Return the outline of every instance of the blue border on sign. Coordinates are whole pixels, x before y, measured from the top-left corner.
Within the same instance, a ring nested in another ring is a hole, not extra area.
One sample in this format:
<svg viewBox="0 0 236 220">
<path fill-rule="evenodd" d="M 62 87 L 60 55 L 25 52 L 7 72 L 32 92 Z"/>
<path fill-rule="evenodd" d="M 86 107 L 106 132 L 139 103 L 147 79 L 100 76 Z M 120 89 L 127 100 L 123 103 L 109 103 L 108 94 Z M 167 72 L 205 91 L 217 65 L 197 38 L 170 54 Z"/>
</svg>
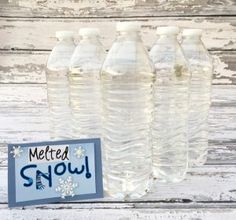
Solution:
<svg viewBox="0 0 236 220">
<path fill-rule="evenodd" d="M 91 139 L 82 139 L 70 140 L 54 141 L 42 142 L 26 143 L 8 144 L 8 206 L 11 207 L 42 204 L 65 201 L 80 200 L 99 198 L 103 198 L 103 189 L 102 168 L 101 145 L 101 143 L 100 138 L 93 138 Z M 22 148 L 27 147 L 39 146 L 50 145 L 76 144 L 77 144 L 81 144 L 82 143 L 94 143 L 95 161 L 95 173 L 96 189 L 96 193 L 77 195 L 73 196 L 75 197 L 63 199 L 59 197 L 55 197 L 51 198 L 35 200 L 20 202 L 16 202 L 16 195 L 15 172 L 15 158 L 9 156 L 13 146 L 18 145 L 20 145 Z"/>
</svg>

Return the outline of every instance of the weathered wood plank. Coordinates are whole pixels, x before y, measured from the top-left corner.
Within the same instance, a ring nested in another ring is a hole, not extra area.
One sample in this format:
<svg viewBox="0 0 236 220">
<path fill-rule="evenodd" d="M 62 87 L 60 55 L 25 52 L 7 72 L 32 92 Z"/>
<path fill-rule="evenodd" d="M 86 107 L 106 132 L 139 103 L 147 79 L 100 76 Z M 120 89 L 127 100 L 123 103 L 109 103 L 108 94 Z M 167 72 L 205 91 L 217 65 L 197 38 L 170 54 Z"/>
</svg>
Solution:
<svg viewBox="0 0 236 220">
<path fill-rule="evenodd" d="M 227 208 L 229 207 L 221 208 L 222 207 L 214 208 L 184 208 L 180 209 L 176 208 L 159 208 L 155 209 L 151 208 L 141 208 L 109 209 L 93 209 L 93 204 L 87 209 L 81 209 L 77 208 L 77 205 L 70 206 L 66 205 L 58 205 L 54 208 L 49 208 L 52 206 L 48 206 L 42 209 L 8 209 L 6 205 L 0 205 L 0 214 L 1 220 L 11 220 L 9 219 L 22 220 L 29 218 L 33 220 L 43 219 L 48 220 L 60 219 L 71 220 L 94 220 L 92 219 L 101 220 L 136 220 L 140 219 L 147 220 L 209 220 L 231 220 L 235 219 L 236 211 L 234 208 Z"/>
<path fill-rule="evenodd" d="M 221 141 L 223 142 L 216 141 L 212 141 L 212 139 L 209 143 L 209 148 L 206 165 L 226 165 L 235 164 L 236 162 L 236 146 L 235 141 L 231 142 Z M 21 142 L 28 142 L 41 141 L 50 140 L 50 138 L 48 132 L 44 132 L 34 131 L 28 132 L 16 131 L 14 132 L 3 132 L 5 140 L 10 140 L 8 141 L 12 143 Z M 0 168 L 3 167 L 7 167 L 8 162 L 7 161 L 7 144 L 0 144 Z"/>
<path fill-rule="evenodd" d="M 3 108 L 12 108 L 21 107 L 26 108 L 31 107 L 35 108 L 35 107 L 39 108 L 40 107 L 46 107 L 47 103 L 47 96 L 46 85 L 44 84 L 1 84 L 0 87 L 0 95 L 1 93 L 0 100 L 0 107 Z"/>
<path fill-rule="evenodd" d="M 0 49 L 31 49 L 50 50 L 55 43 L 55 31 L 64 29 L 76 31 L 83 27 L 97 27 L 101 29 L 102 36 L 102 40 L 106 48 L 110 47 L 115 37 L 115 23 L 120 20 L 137 21 L 142 25 L 142 33 L 144 42 L 147 47 L 150 48 L 156 38 L 155 33 L 156 26 L 171 25 L 177 25 L 182 28 L 200 28 L 204 29 L 203 40 L 205 43 L 207 48 L 211 50 L 231 50 L 236 49 L 236 17 L 167 17 L 161 17 L 159 18 L 140 18 L 118 19 L 114 18 L 108 19 L 53 19 L 25 18 L 18 19 L 10 18 L 0 18 L 1 29 L 0 30 Z"/>
<path fill-rule="evenodd" d="M 213 107 L 210 109 L 209 120 L 209 140 L 212 141 L 216 142 L 220 141 L 225 142 L 231 142 L 235 143 L 235 148 L 236 146 L 236 110 L 235 112 L 236 106 L 231 106 L 233 107 Z"/>
<path fill-rule="evenodd" d="M 49 134 L 49 128 L 47 114 L 48 112 L 46 108 L 34 108 L 31 107 L 27 108 L 0 108 L 0 131 L 1 135 L 0 140 L 1 143 L 24 142 L 28 142 L 48 140 L 50 139 Z M 236 163 L 236 117 L 235 106 L 229 107 L 223 107 L 213 106 L 210 111 L 209 122 L 209 150 L 207 164 L 229 164 Z M 0 166 L 7 166 L 6 144 L 0 147 Z"/>
<path fill-rule="evenodd" d="M 236 162 L 236 142 L 235 140 L 231 142 L 222 141 L 221 143 L 213 141 L 210 141 L 209 143 L 209 147 L 207 160 L 206 164 L 211 165 L 217 165 L 222 164 L 220 165 L 231 164 L 235 164 Z"/>
<path fill-rule="evenodd" d="M 109 200 L 84 200 L 73 202 L 55 203 L 38 205 L 22 207 L 11 208 L 11 210 L 31 210 L 46 209 L 44 210 L 51 209 L 55 210 L 62 209 L 106 209 L 144 209 L 148 208 L 153 209 L 175 209 L 179 210 L 184 209 L 216 209 L 220 208 L 225 209 L 232 209 L 236 208 L 236 204 L 234 201 L 230 202 L 216 201 L 204 201 L 194 202 L 184 199 L 186 200 L 160 201 L 144 201 L 140 200 L 126 201 L 116 201 L 111 198 L 106 197 Z M 8 208 L 6 203 L 0 203 L 0 210 Z"/>
<path fill-rule="evenodd" d="M 45 72 L 45 66 L 48 54 L 50 53 L 48 51 L 40 52 L 22 52 L 4 51 L 0 51 L 0 83 L 46 83 Z M 210 51 L 214 59 L 214 63 L 215 69 L 213 77 L 213 85 L 226 84 L 232 84 L 236 85 L 236 62 L 235 64 L 236 56 L 236 51 Z"/>
<path fill-rule="evenodd" d="M 222 52 L 216 52 L 210 51 L 210 52 L 213 57 L 214 63 L 214 67 L 213 84 L 236 84 L 236 61 L 235 63 L 236 57 L 236 53 L 235 51 L 231 51 L 227 52 L 226 51 Z"/>
<path fill-rule="evenodd" d="M 127 202 L 140 202 L 151 201 L 167 203 L 168 202 L 172 203 L 177 202 L 175 203 L 208 202 L 236 202 L 236 166 L 206 166 L 190 169 L 187 175 L 185 180 L 179 183 L 160 183 L 154 182 L 153 186 L 151 190 L 148 194 L 141 198 L 136 200 L 124 201 Z M 1 167 L 0 172 L 0 203 L 7 203 L 7 170 Z M 109 197 L 105 195 L 105 198 L 93 201 L 103 202 L 120 201 Z"/>
<path fill-rule="evenodd" d="M 0 84 L 0 108 L 8 108 L 31 107 L 36 108 L 43 107 L 47 107 L 47 95 L 46 84 Z M 232 107 L 236 105 L 236 85 L 212 85 L 212 106 L 227 106 Z"/>
<path fill-rule="evenodd" d="M 66 0 L 50 0 L 38 1 L 16 0 L 6 1 L 8 0 L 2 0 L 0 6 L 0 12 L 1 16 L 6 16 L 39 17 L 112 17 L 154 16 L 193 15 L 234 15 L 236 8 L 234 0 L 222 0 L 218 1 L 200 0 L 194 0 L 190 1 L 186 0 L 175 1 L 171 0 L 124 0 L 120 1 L 116 0 L 109 1 L 101 0 L 94 1 L 90 0 Z"/>
<path fill-rule="evenodd" d="M 1 84 L 0 89 L 0 95 L 1 93 L 0 102 L 0 109 L 2 121 L 5 117 L 9 121 L 9 116 L 18 118 L 23 120 L 25 116 L 29 115 L 37 118 L 40 114 L 45 116 L 47 105 L 47 93 L 45 84 Z M 222 128 L 224 124 L 229 126 L 232 121 L 232 128 L 234 128 L 235 117 L 236 95 L 236 86 L 228 85 L 214 85 L 212 91 L 212 106 L 210 110 L 210 123 L 215 129 Z M 3 122 L 1 126 L 7 126 Z"/>
<path fill-rule="evenodd" d="M 24 142 L 49 140 L 48 127 L 47 109 L 46 84 L 0 84 L 0 132 L 1 134 L 0 139 L 0 143 L 17 142 L 26 141 Z M 231 85 L 213 85 L 212 101 L 213 101 L 209 117 L 209 135 L 210 147 L 208 163 L 210 164 L 218 162 L 224 164 L 236 162 L 236 113 L 235 109 L 236 103 L 236 87 Z M 5 161 L 6 155 L 2 153 L 0 161 Z M 2 162 L 2 166 L 6 166 L 6 162 Z M 2 151 L 5 152 L 5 145 Z"/>
<path fill-rule="evenodd" d="M 1 51 L 0 54 L 0 83 L 44 83 L 46 82 L 45 73 L 45 66 L 47 58 L 49 52 L 11 52 Z"/>
<path fill-rule="evenodd" d="M 7 108 L 0 108 L 0 133 L 1 131 L 0 143 L 12 141 L 26 141 L 43 140 L 43 138 L 47 138 L 48 128 L 47 108 L 13 108 L 15 109 Z M 210 111 L 209 120 L 209 137 L 210 141 L 214 143 L 221 142 L 226 142 L 231 143 L 235 141 L 236 146 L 236 130 L 236 117 L 235 106 L 232 107 L 212 107 Z M 37 134 L 41 134 L 38 139 L 34 139 Z"/>
</svg>

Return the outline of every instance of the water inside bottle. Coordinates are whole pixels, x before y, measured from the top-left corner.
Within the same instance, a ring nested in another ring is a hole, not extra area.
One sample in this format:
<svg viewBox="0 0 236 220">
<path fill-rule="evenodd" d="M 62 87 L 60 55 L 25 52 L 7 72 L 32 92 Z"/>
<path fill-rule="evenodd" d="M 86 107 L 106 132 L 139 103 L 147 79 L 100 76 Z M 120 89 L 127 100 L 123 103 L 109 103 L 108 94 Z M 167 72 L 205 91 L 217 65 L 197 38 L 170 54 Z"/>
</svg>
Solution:
<svg viewBox="0 0 236 220">
<path fill-rule="evenodd" d="M 112 71 L 104 71 L 101 73 L 102 79 L 103 113 L 103 147 L 104 151 L 103 153 L 104 169 L 105 189 L 109 194 L 116 198 L 137 198 L 145 194 L 149 189 L 151 180 L 150 175 L 152 170 L 151 163 L 151 156 L 150 129 L 152 106 L 152 84 L 154 80 L 153 73 L 125 74 Z"/>
</svg>

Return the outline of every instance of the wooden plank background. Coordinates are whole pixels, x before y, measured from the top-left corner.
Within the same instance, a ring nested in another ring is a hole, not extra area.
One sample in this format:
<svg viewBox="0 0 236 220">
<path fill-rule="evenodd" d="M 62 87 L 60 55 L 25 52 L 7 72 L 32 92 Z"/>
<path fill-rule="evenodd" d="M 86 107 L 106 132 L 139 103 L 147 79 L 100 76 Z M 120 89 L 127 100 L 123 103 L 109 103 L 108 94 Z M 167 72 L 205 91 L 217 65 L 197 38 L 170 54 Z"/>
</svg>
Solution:
<svg viewBox="0 0 236 220">
<path fill-rule="evenodd" d="M 30 0 L 0 0 L 0 219 L 117 219 L 121 220 L 138 219 L 217 220 L 236 220 L 236 61 L 236 0 L 230 0 L 125 0 Z M 177 25 L 181 28 L 200 28 L 204 29 L 203 40 L 214 59 L 215 70 L 213 80 L 212 103 L 209 119 L 210 130 L 208 159 L 206 165 L 190 169 L 187 176 L 183 182 L 176 184 L 154 184 L 152 191 L 142 198 L 137 200 L 123 201 L 116 200 L 106 197 L 101 200 L 75 202 L 37 206 L 13 209 L 7 209 L 7 151 L 6 144 L 10 142 L 21 142 L 45 140 L 49 139 L 47 118 L 48 112 L 47 105 L 45 72 L 44 67 L 48 55 L 55 42 L 55 30 L 77 30 L 81 27 L 99 27 L 102 33 L 101 40 L 108 50 L 115 37 L 115 22 L 123 20 L 136 20 L 142 25 L 142 35 L 144 43 L 149 49 L 155 41 L 155 30 L 157 26 L 170 25 Z"/>
</svg>

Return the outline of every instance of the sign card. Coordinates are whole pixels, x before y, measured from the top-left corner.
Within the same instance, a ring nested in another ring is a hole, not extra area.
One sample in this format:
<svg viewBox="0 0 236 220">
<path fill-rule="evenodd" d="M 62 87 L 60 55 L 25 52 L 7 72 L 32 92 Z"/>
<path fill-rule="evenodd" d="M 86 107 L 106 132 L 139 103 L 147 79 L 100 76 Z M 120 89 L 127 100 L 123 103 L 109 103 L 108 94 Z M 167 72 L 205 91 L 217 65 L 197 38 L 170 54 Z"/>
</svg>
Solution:
<svg viewBox="0 0 236 220">
<path fill-rule="evenodd" d="M 9 207 L 21 206 L 73 200 L 99 198 L 103 197 L 102 168 L 100 139 L 85 139 L 81 140 L 75 140 L 63 141 L 15 144 L 8 144 L 8 201 Z"/>
</svg>

